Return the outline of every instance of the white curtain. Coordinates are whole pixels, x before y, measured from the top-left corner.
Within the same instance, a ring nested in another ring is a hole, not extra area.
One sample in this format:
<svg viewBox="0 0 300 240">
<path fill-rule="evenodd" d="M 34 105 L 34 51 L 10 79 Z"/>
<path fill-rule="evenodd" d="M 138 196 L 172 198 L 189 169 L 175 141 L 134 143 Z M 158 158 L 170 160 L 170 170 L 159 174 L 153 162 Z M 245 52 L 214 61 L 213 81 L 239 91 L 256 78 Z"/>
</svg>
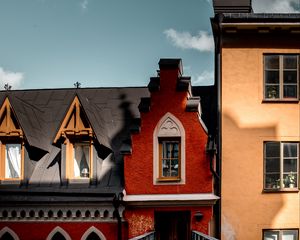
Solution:
<svg viewBox="0 0 300 240">
<path fill-rule="evenodd" d="M 5 178 L 20 178 L 21 168 L 21 144 L 6 144 L 5 159 Z"/>
<path fill-rule="evenodd" d="M 74 177 L 81 177 L 81 173 L 83 173 L 83 170 L 87 172 L 85 173 L 89 174 L 90 169 L 89 152 L 89 145 L 86 145 L 76 144 L 74 150 Z M 84 170 L 85 169 L 87 170 Z"/>
</svg>

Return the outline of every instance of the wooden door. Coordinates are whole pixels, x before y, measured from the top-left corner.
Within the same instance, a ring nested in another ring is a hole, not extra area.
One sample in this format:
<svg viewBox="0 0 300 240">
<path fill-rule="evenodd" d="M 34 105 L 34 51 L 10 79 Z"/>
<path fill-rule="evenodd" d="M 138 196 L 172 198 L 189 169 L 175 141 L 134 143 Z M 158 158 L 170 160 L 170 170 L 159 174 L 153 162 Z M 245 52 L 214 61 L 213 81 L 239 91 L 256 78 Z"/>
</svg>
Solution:
<svg viewBox="0 0 300 240">
<path fill-rule="evenodd" d="M 190 212 L 188 211 L 167 211 L 161 212 L 157 211 L 159 212 L 155 212 L 155 227 L 157 240 L 189 240 L 190 238 Z"/>
</svg>

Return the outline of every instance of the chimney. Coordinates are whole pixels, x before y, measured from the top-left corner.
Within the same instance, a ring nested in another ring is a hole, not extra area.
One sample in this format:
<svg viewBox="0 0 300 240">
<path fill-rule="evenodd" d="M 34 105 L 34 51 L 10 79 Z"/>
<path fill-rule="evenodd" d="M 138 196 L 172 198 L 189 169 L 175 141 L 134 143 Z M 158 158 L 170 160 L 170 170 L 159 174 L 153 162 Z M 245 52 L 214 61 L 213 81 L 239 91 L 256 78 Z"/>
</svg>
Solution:
<svg viewBox="0 0 300 240">
<path fill-rule="evenodd" d="M 221 13 L 253 13 L 251 0 L 213 0 L 214 13 L 216 14 Z"/>
<path fill-rule="evenodd" d="M 164 58 L 159 60 L 159 68 L 158 72 L 157 77 L 151 77 L 148 86 L 149 91 L 152 92 L 164 89 L 176 89 L 181 82 L 183 71 L 182 60 L 178 58 Z"/>
</svg>

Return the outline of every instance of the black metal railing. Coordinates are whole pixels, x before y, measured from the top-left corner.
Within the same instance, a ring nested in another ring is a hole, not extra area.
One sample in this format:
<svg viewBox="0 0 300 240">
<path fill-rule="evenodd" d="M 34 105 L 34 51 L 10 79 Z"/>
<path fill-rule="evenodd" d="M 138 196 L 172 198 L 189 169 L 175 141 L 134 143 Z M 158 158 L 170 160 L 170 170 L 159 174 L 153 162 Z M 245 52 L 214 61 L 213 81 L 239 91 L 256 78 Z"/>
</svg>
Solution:
<svg viewBox="0 0 300 240">
<path fill-rule="evenodd" d="M 146 233 L 142 235 L 129 239 L 130 240 L 153 240 L 157 239 L 155 237 L 155 233 L 154 231 L 152 232 Z"/>
<path fill-rule="evenodd" d="M 195 240 L 219 240 L 215 238 L 199 232 L 197 231 L 192 231 L 192 238 L 190 239 Z"/>
</svg>

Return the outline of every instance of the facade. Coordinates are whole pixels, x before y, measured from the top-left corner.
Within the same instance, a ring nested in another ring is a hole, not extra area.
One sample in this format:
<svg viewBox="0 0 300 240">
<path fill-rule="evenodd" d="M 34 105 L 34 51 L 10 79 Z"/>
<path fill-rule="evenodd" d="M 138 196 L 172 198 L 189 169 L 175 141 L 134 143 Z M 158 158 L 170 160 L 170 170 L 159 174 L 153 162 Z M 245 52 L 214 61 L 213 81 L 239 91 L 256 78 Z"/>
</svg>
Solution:
<svg viewBox="0 0 300 240">
<path fill-rule="evenodd" d="M 216 46 L 216 76 L 218 87 L 219 111 L 219 158 L 221 162 L 221 217 L 222 239 L 262 239 L 266 240 L 275 239 L 299 239 L 300 212 L 299 205 L 300 200 L 299 191 L 299 123 L 300 119 L 299 94 L 300 14 L 256 14 L 251 11 L 251 1 L 240 1 L 241 5 L 234 8 L 224 6 L 220 7 L 222 1 L 215 1 L 215 16 L 212 23 Z"/>
<path fill-rule="evenodd" d="M 190 83 L 190 78 L 182 76 L 182 63 L 180 59 L 162 59 L 159 64 L 160 72 L 158 76 L 151 79 L 148 87 L 126 88 L 55 89 L 8 91 L 0 91 L 0 239 L 45 239 L 50 240 L 67 239 L 80 239 L 123 240 L 155 232 L 157 239 L 190 239 L 192 230 L 204 234 L 214 234 L 214 214 L 213 207 L 218 199 L 214 192 L 213 180 L 214 168 L 214 155 L 207 153 L 207 129 L 203 119 L 207 121 L 209 113 L 202 114 L 199 95 L 204 92 L 198 87 L 193 88 Z M 204 94 L 204 102 L 210 98 Z"/>
<path fill-rule="evenodd" d="M 159 63 L 160 67 L 159 76 L 151 79 L 149 86 L 151 94 L 151 101 L 145 110 L 141 114 L 141 131 L 132 135 L 132 152 L 125 157 L 125 194 L 124 199 L 126 206 L 125 216 L 129 225 L 129 237 L 135 237 L 148 231 L 155 230 L 157 239 L 191 239 L 191 231 L 193 230 L 211 235 L 214 229 L 213 206 L 219 198 L 214 194 L 213 183 L 213 174 L 210 170 L 210 161 L 215 161 L 206 153 L 207 135 L 207 129 L 201 118 L 200 98 L 193 95 L 189 77 L 182 76 L 182 64 L 180 59 L 162 59 Z"/>
</svg>

